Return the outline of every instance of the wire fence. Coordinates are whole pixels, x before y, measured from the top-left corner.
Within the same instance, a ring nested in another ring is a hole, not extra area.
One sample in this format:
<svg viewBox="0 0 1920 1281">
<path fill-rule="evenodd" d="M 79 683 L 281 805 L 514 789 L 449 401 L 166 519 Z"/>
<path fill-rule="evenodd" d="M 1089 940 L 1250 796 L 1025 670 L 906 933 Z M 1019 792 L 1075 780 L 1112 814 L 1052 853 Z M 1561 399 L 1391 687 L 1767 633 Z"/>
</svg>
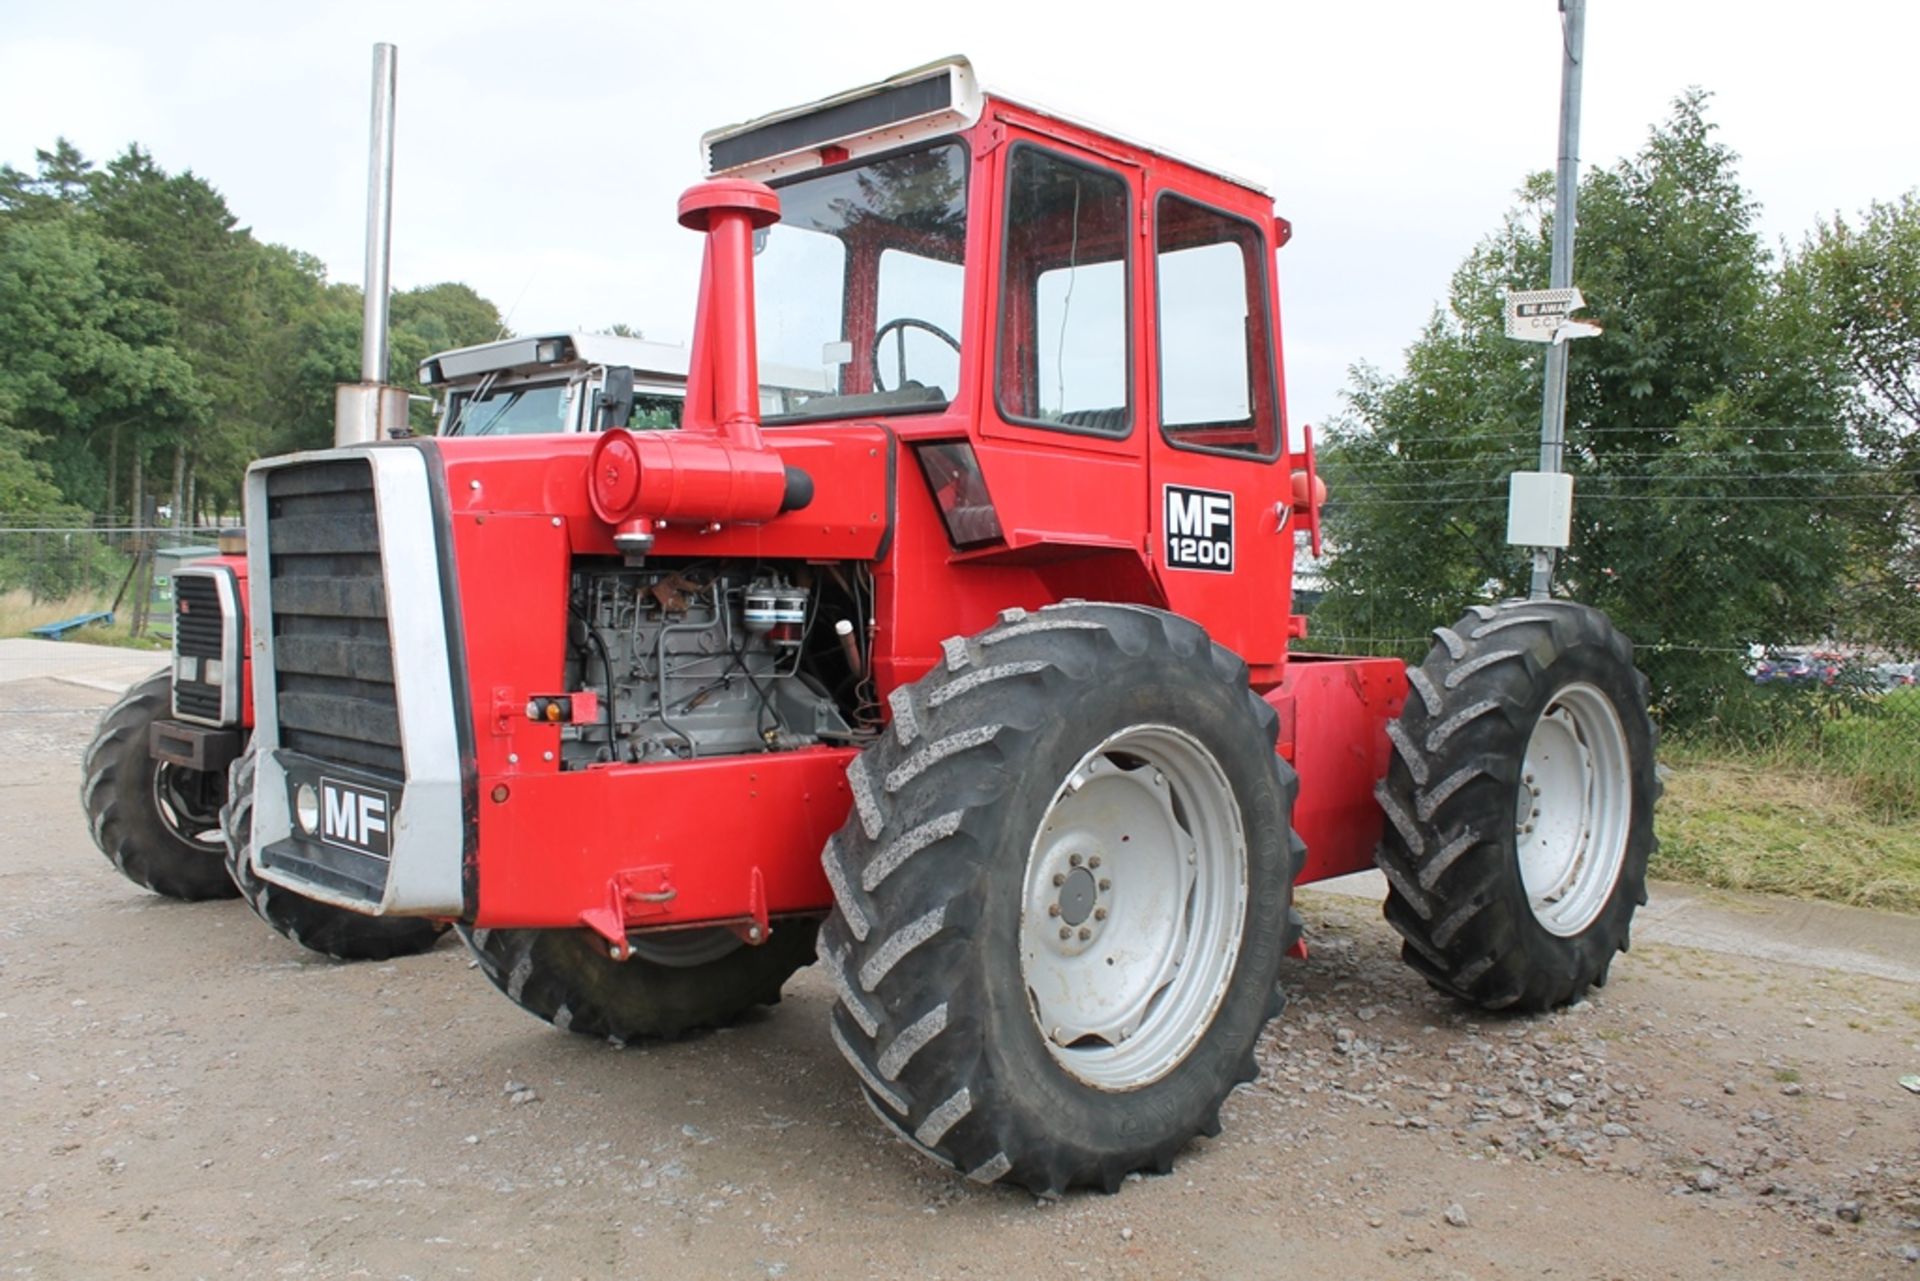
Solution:
<svg viewBox="0 0 1920 1281">
<path fill-rule="evenodd" d="M 165 642 L 170 633 L 173 609 L 172 574 L 181 564 L 217 552 L 221 527 L 114 523 L 99 520 L 23 513 L 0 516 L 0 636 L 32 635 L 52 639 Z"/>
<path fill-rule="evenodd" d="M 1733 438 L 1692 445 L 1592 430 L 1568 445 L 1567 469 L 1575 474 L 1575 533 L 1556 573 L 1556 591 L 1604 608 L 1636 645 L 1636 662 L 1652 681 L 1652 702 L 1670 757 L 1729 756 L 1858 783 L 1870 801 L 1920 817 L 1920 468 L 1871 456 L 1830 431 L 1744 426 Z M 1468 606 L 1525 594 L 1529 554 L 1504 544 L 1509 474 L 1537 463 L 1537 437 L 1518 431 L 1463 440 L 1456 436 L 1403 437 L 1388 446 L 1364 439 L 1335 443 L 1321 465 L 1329 484 L 1327 556 L 1306 562 L 1298 582 L 1311 619 L 1309 649 L 1422 659 L 1433 640 L 1429 628 L 1451 621 Z"/>
<path fill-rule="evenodd" d="M 1734 753 L 1862 782 L 1876 798 L 1920 816 L 1920 467 L 1875 464 L 1845 442 L 1801 439 L 1782 429 L 1747 429 L 1734 445 L 1649 447 L 1642 439 L 1592 430 L 1568 447 L 1567 465 L 1576 477 L 1575 534 L 1557 575 L 1559 590 L 1605 609 L 1636 645 L 1636 661 L 1653 681 L 1653 708 L 1671 752 Z M 1365 443 L 1329 446 L 1322 466 L 1329 483 L 1327 556 L 1315 563 L 1303 557 L 1295 587 L 1314 650 L 1424 658 L 1433 626 L 1452 621 L 1467 607 L 1524 593 L 1527 554 L 1504 545 L 1508 474 L 1534 465 L 1536 442 L 1528 431 L 1461 439 L 1454 435 L 1399 438 L 1390 450 Z M 171 570 L 217 548 L 221 528 L 0 513 L 0 636 L 21 636 L 92 616 L 63 634 L 74 639 L 165 641 L 172 615 Z"/>
</svg>

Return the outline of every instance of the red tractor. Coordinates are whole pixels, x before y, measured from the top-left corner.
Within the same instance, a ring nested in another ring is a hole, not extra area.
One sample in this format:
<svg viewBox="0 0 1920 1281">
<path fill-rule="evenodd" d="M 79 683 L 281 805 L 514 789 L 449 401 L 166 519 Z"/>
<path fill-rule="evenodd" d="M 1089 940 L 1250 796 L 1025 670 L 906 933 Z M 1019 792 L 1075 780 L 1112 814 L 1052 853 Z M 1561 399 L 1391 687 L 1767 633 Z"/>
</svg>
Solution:
<svg viewBox="0 0 1920 1281">
<path fill-rule="evenodd" d="M 1274 265 L 1290 228 L 1249 183 L 983 90 L 956 59 L 706 136 L 710 179 L 684 194 L 679 219 L 707 237 L 686 406 L 679 430 L 491 439 L 406 439 L 262 461 L 247 477 L 254 737 L 233 771 L 227 831 L 252 878 L 350 912 L 457 923 L 485 974 L 515 1002 L 564 1030 L 624 1040 L 720 1024 L 763 1002 L 817 955 L 838 996 L 830 1031 L 877 1115 L 913 1145 L 973 1178 L 1052 1192 L 1164 1168 L 1254 1071 L 1256 1038 L 1280 1008 L 1280 961 L 1302 947 L 1293 886 L 1381 865 L 1408 962 L 1437 987 L 1490 1008 L 1542 1010 L 1602 982 L 1643 893 L 1655 784 L 1646 691 L 1626 641 L 1597 612 L 1561 599 L 1479 607 L 1448 628 L 1424 665 L 1288 652 L 1305 621 L 1288 610 L 1297 531 L 1319 532 L 1311 450 L 1288 447 Z M 759 358 L 821 375 L 771 415 L 756 394 Z"/>
</svg>

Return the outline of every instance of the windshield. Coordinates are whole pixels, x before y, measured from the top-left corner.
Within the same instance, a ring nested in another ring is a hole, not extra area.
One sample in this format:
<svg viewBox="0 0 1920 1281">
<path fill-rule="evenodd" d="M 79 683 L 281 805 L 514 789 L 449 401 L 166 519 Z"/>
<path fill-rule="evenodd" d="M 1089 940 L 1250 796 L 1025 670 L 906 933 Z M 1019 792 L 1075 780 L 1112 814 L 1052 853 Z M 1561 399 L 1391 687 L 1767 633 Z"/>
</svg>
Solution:
<svg viewBox="0 0 1920 1281">
<path fill-rule="evenodd" d="M 779 187 L 782 221 L 755 236 L 757 340 L 764 378 L 773 365 L 809 374 L 803 383 L 820 389 L 791 391 L 785 411 L 770 416 L 772 420 L 920 411 L 945 407 L 958 388 L 966 227 L 966 154 L 960 143 L 946 143 L 800 179 Z"/>
<path fill-rule="evenodd" d="M 478 389 L 451 392 L 449 399 L 446 434 L 473 436 L 556 433 L 568 430 L 569 390 L 565 382 L 520 385 L 494 389 L 483 382 Z"/>
</svg>

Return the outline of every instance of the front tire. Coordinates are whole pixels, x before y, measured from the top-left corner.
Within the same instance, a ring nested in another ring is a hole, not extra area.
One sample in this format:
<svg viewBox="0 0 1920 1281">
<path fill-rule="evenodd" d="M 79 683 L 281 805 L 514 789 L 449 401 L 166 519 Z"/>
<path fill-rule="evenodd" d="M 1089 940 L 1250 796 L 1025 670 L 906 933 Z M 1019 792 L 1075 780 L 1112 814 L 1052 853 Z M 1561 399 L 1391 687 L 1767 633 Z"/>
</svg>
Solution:
<svg viewBox="0 0 1920 1281">
<path fill-rule="evenodd" d="M 164 670 L 136 684 L 104 714 L 84 757 L 80 799 L 95 843 L 122 874 L 136 884 L 163 896 L 189 902 L 234 897 L 238 892 L 227 872 L 218 814 L 225 800 L 225 777 L 181 768 L 153 757 L 149 734 L 154 723 L 172 714 L 172 674 Z"/>
<path fill-rule="evenodd" d="M 1535 1012 L 1571 1002 L 1605 982 L 1613 956 L 1629 947 L 1632 913 L 1646 901 L 1646 868 L 1654 847 L 1653 804 L 1659 794 L 1646 678 L 1633 667 L 1631 645 L 1601 612 L 1569 600 L 1481 605 L 1446 629 L 1422 666 L 1409 670 L 1411 693 L 1400 720 L 1388 726 L 1395 757 L 1376 793 L 1388 819 L 1377 859 L 1390 884 L 1385 917 L 1403 938 L 1403 959 L 1438 988 L 1485 1008 Z"/>
<path fill-rule="evenodd" d="M 1008 1181 L 1046 1195 L 1085 1185 L 1112 1191 L 1135 1169 L 1165 1170 L 1194 1134 L 1216 1134 L 1226 1094 L 1255 1076 L 1254 1042 L 1280 1006 L 1277 970 L 1291 939 L 1290 898 L 1301 852 L 1289 831 L 1295 776 L 1275 753 L 1276 715 L 1248 689 L 1246 666 L 1189 620 L 1141 607 L 1078 604 L 1007 613 L 986 633 L 947 641 L 942 665 L 892 696 L 893 728 L 848 768 L 855 809 L 822 854 L 837 905 L 822 932 L 820 954 L 839 996 L 830 1029 L 877 1115 L 916 1147 L 980 1182 Z"/>
<path fill-rule="evenodd" d="M 256 754 L 250 746 L 232 765 L 229 777 L 229 802 L 220 815 L 226 842 L 227 871 L 255 913 L 277 932 L 308 949 L 344 961 L 383 960 L 426 952 L 434 947 L 449 925 L 427 918 L 370 916 L 315 901 L 257 877 L 251 866 L 248 852 L 252 830 Z"/>
<path fill-rule="evenodd" d="M 634 952 L 625 962 L 612 960 L 602 939 L 582 929 L 485 929 L 459 926 L 460 933 L 485 976 L 517 1005 L 562 1030 L 624 1043 L 642 1039 L 670 1039 L 698 1029 L 728 1025 L 755 1006 L 777 1004 L 783 983 L 799 969 L 814 962 L 816 919 L 776 920 L 763 944 L 750 947 L 724 926 L 639 937 L 630 944 Z"/>
</svg>

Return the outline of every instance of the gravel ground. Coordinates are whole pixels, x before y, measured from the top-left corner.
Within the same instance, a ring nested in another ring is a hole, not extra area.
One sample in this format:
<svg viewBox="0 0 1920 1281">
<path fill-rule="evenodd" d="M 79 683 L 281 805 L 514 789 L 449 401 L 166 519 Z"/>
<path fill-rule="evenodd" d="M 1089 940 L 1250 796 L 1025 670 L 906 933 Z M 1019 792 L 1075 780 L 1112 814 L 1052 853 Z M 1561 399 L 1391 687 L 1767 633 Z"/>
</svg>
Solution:
<svg viewBox="0 0 1920 1281">
<path fill-rule="evenodd" d="M 79 757 L 106 692 L 35 678 L 0 685 L 0 745 L 17 764 L 0 789 L 0 1277 L 878 1276 L 1893 1277 L 1920 1281 L 1920 1099 L 1897 1082 L 1920 1069 L 1920 985 L 1661 945 L 1636 947 L 1594 999 L 1546 1018 L 1484 1018 L 1434 995 L 1404 968 L 1374 905 L 1326 894 L 1303 894 L 1313 958 L 1287 967 L 1292 1003 L 1262 1045 L 1263 1078 L 1229 1100 L 1222 1137 L 1193 1144 L 1173 1174 L 1056 1202 L 964 1184 L 892 1139 L 868 1112 L 824 1031 L 832 993 L 814 970 L 798 975 L 781 1007 L 731 1030 L 672 1044 L 619 1049 L 554 1032 L 511 1006 L 475 973 L 456 943 L 391 965 L 334 966 L 274 936 L 238 903 L 174 905 L 123 882 L 89 844 L 75 797 Z"/>
</svg>

